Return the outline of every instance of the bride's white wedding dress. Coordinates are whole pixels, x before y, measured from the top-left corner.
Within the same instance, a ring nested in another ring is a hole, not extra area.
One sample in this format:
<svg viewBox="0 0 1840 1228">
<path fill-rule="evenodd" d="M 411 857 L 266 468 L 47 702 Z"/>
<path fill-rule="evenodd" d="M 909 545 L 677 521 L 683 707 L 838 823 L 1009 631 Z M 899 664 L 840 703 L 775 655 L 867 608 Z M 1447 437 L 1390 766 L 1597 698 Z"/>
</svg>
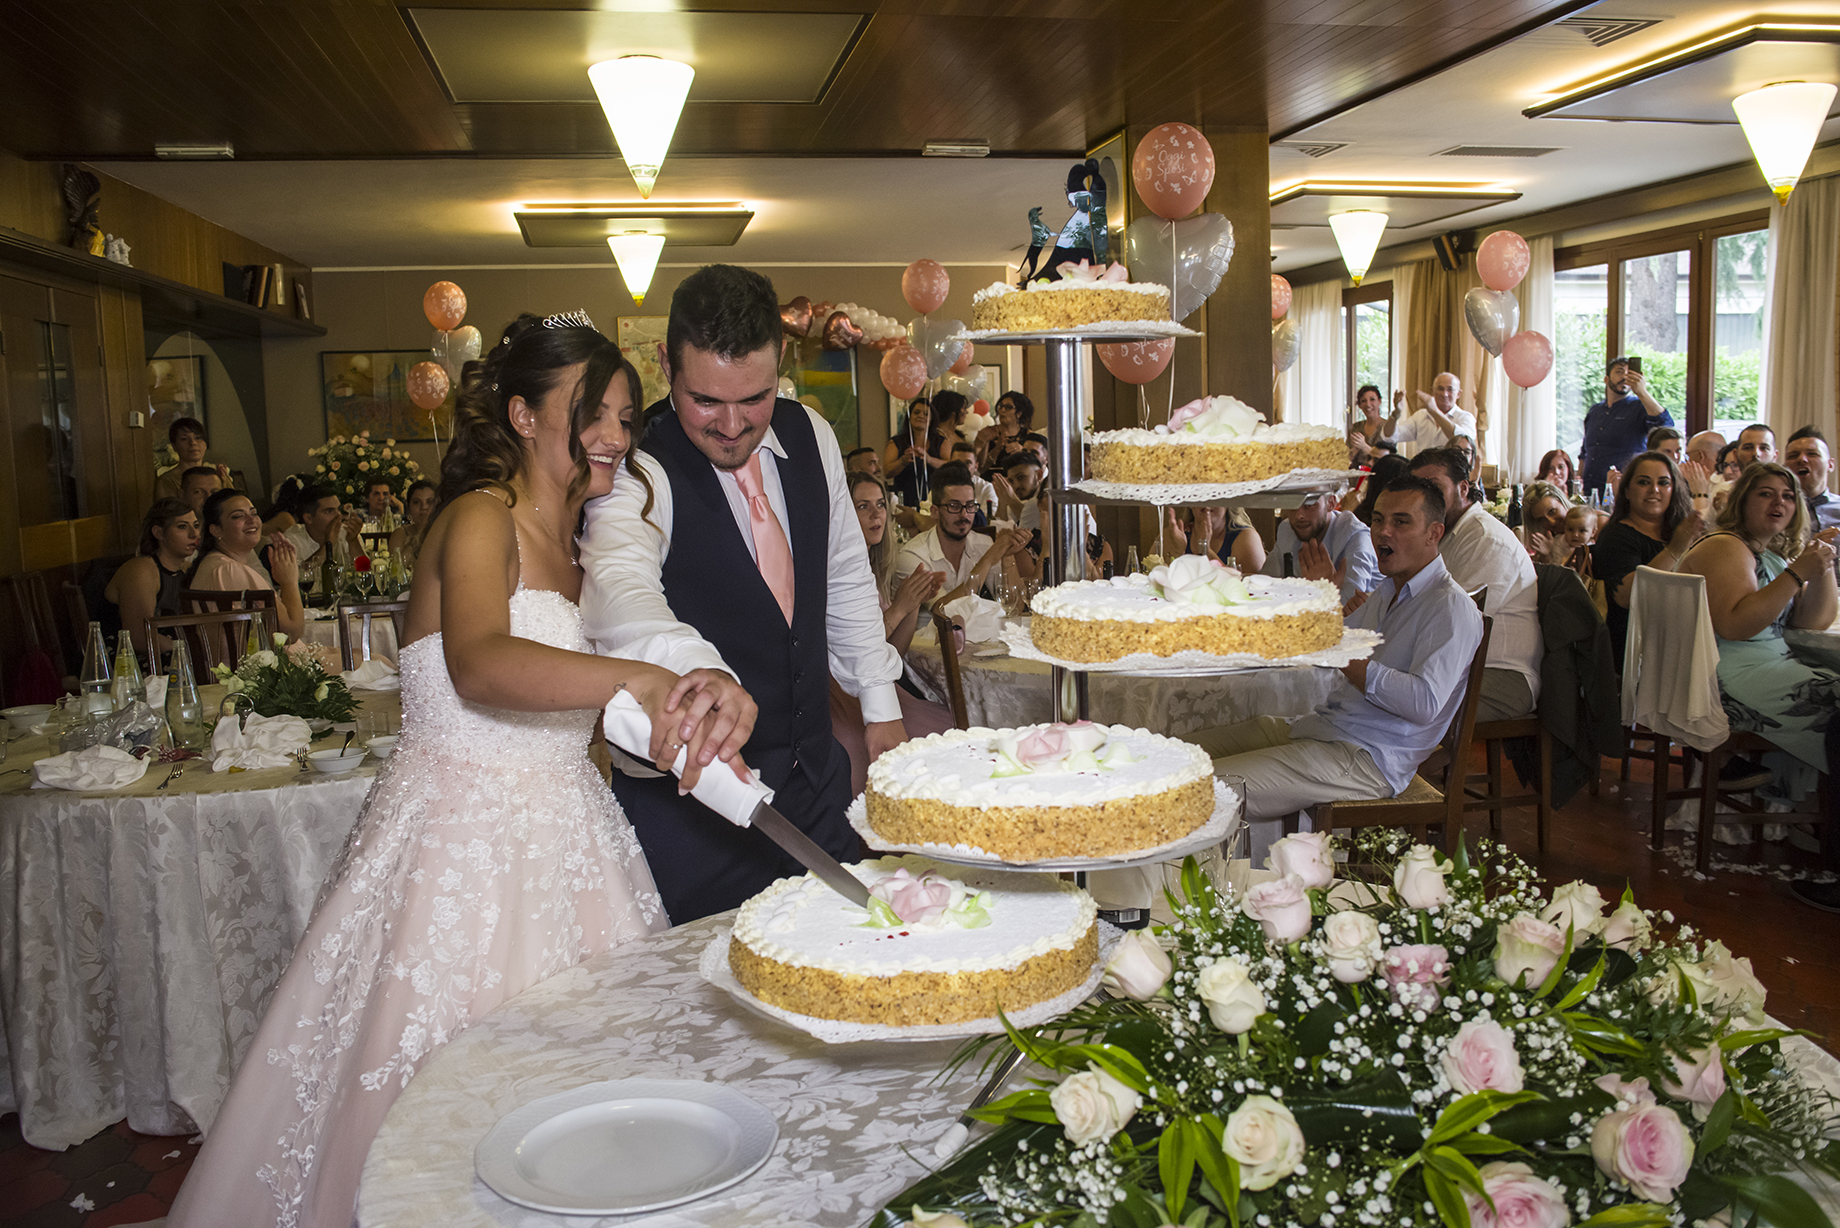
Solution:
<svg viewBox="0 0 1840 1228">
<path fill-rule="evenodd" d="M 169 1216 L 169 1226 L 348 1226 L 365 1156 L 386 1111 L 431 1051 L 523 989 L 619 943 L 662 929 L 668 923 L 639 843 L 586 752 L 598 711 L 518 713 L 468 703 L 455 694 L 439 633 L 411 643 L 400 655 L 404 728 L 398 750 L 383 767 L 218 1115 Z M 511 635 L 588 653 L 579 608 L 558 592 L 519 588 L 510 601 Z"/>
</svg>

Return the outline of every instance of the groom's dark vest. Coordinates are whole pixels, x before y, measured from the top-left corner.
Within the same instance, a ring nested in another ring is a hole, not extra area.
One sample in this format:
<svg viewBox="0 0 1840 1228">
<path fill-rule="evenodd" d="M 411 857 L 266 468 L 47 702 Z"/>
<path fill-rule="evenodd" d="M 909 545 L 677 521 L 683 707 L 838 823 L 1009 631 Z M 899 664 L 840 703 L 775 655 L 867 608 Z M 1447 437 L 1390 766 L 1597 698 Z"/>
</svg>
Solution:
<svg viewBox="0 0 1840 1228">
<path fill-rule="evenodd" d="M 804 405 L 780 398 L 773 409 L 772 428 L 787 457 L 777 460 L 795 574 L 795 603 L 790 627 L 750 552 L 712 463 L 689 439 L 667 400 L 651 407 L 643 448 L 659 460 L 671 484 L 673 512 L 670 547 L 661 574 L 664 594 L 675 616 L 692 627 L 716 649 L 758 706 L 758 721 L 742 755 L 771 787 L 780 787 L 795 767 L 815 783 L 832 753 L 826 624 L 830 506 L 818 443 Z"/>
</svg>

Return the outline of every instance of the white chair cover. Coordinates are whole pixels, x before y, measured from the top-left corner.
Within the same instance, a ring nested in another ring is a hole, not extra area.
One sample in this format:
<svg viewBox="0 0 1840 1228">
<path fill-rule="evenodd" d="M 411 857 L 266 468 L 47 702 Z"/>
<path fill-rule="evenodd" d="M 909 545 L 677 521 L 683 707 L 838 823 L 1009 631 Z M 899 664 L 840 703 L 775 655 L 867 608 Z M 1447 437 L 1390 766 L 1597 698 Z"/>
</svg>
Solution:
<svg viewBox="0 0 1840 1228">
<path fill-rule="evenodd" d="M 1629 626 L 1622 694 L 1622 721 L 1625 726 L 1640 725 L 1703 752 L 1722 744 L 1731 735 L 1717 680 L 1718 653 L 1702 576 L 1662 571 L 1643 566 L 1636 570 L 1629 611 Z"/>
</svg>

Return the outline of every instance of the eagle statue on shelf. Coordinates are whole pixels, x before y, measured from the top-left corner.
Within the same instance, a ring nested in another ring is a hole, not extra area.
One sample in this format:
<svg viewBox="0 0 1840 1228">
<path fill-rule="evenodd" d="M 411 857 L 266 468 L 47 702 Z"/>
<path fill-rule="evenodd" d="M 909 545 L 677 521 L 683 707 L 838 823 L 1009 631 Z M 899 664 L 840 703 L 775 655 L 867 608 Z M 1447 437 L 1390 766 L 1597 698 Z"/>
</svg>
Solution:
<svg viewBox="0 0 1840 1228">
<path fill-rule="evenodd" d="M 61 186 L 65 202 L 69 232 L 67 246 L 99 256 L 104 255 L 106 241 L 99 225 L 100 180 L 96 175 L 74 164 L 66 163 L 62 167 Z"/>
<path fill-rule="evenodd" d="M 1025 286 L 1032 280 L 1058 280 L 1057 268 L 1063 263 L 1106 264 L 1108 251 L 1107 196 L 1106 184 L 1097 159 L 1088 159 L 1071 167 L 1067 178 L 1066 197 L 1074 211 L 1057 235 L 1049 231 L 1041 221 L 1041 206 L 1029 210 L 1030 242 L 1022 267 L 1018 288 Z M 1043 268 L 1039 264 L 1041 254 L 1051 240 L 1054 245 Z"/>
</svg>

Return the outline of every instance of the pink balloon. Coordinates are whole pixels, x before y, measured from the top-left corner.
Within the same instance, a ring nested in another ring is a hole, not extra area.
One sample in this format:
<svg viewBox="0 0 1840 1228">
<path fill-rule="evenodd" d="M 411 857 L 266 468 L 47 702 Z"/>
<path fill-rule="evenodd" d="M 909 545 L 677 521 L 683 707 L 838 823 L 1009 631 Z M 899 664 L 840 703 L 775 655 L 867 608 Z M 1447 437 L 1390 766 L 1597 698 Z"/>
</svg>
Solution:
<svg viewBox="0 0 1840 1228">
<path fill-rule="evenodd" d="M 962 376 L 971 367 L 974 354 L 974 343 L 967 341 L 958 357 L 949 368 L 950 374 Z"/>
<path fill-rule="evenodd" d="M 1173 356 L 1174 338 L 1125 343 L 1103 343 L 1095 346 L 1096 352 L 1106 370 L 1119 380 L 1136 385 L 1149 383 L 1163 373 Z"/>
<path fill-rule="evenodd" d="M 1215 158 L 1210 145 L 1203 134 L 1189 125 L 1173 122 L 1160 125 L 1145 136 L 1132 157 L 1132 182 L 1139 196 L 1154 213 L 1168 220 L 1186 218 L 1200 208 L 1215 178 Z"/>
<path fill-rule="evenodd" d="M 1477 250 L 1477 269 L 1483 283 L 1492 291 L 1509 291 L 1520 282 L 1529 270 L 1531 257 L 1529 246 L 1521 236 L 1511 231 L 1499 231 L 1486 236 Z"/>
<path fill-rule="evenodd" d="M 923 258 L 912 262 L 902 274 L 902 291 L 904 299 L 918 313 L 927 314 L 943 305 L 949 291 L 949 277 L 945 269 L 935 261 Z"/>
<path fill-rule="evenodd" d="M 439 281 L 430 286 L 425 293 L 423 305 L 426 318 L 436 330 L 449 331 L 458 328 L 464 318 L 467 307 L 466 295 L 456 284 L 449 281 Z"/>
<path fill-rule="evenodd" d="M 983 398 L 979 398 L 972 404 L 972 411 L 974 415 L 982 416 L 987 418 L 991 416 L 991 408 L 989 402 Z"/>
<path fill-rule="evenodd" d="M 892 395 L 904 400 L 909 400 L 919 395 L 925 385 L 927 376 L 925 358 L 910 346 L 903 344 L 886 351 L 880 365 L 880 377 L 885 389 Z"/>
<path fill-rule="evenodd" d="M 446 371 L 437 363 L 429 360 L 415 364 L 406 374 L 406 388 L 411 401 L 418 407 L 425 410 L 433 410 L 443 403 L 448 393 L 450 385 Z"/>
<path fill-rule="evenodd" d="M 1503 345 L 1501 356 L 1504 370 L 1510 380 L 1519 387 L 1529 388 L 1540 383 L 1549 375 L 1554 361 L 1554 349 L 1549 339 L 1538 331 L 1527 330 L 1510 337 Z"/>
<path fill-rule="evenodd" d="M 1290 283 L 1281 275 L 1271 274 L 1271 292 L 1272 298 L 1271 311 L 1273 321 L 1283 318 L 1291 307 L 1293 293 Z"/>
</svg>

